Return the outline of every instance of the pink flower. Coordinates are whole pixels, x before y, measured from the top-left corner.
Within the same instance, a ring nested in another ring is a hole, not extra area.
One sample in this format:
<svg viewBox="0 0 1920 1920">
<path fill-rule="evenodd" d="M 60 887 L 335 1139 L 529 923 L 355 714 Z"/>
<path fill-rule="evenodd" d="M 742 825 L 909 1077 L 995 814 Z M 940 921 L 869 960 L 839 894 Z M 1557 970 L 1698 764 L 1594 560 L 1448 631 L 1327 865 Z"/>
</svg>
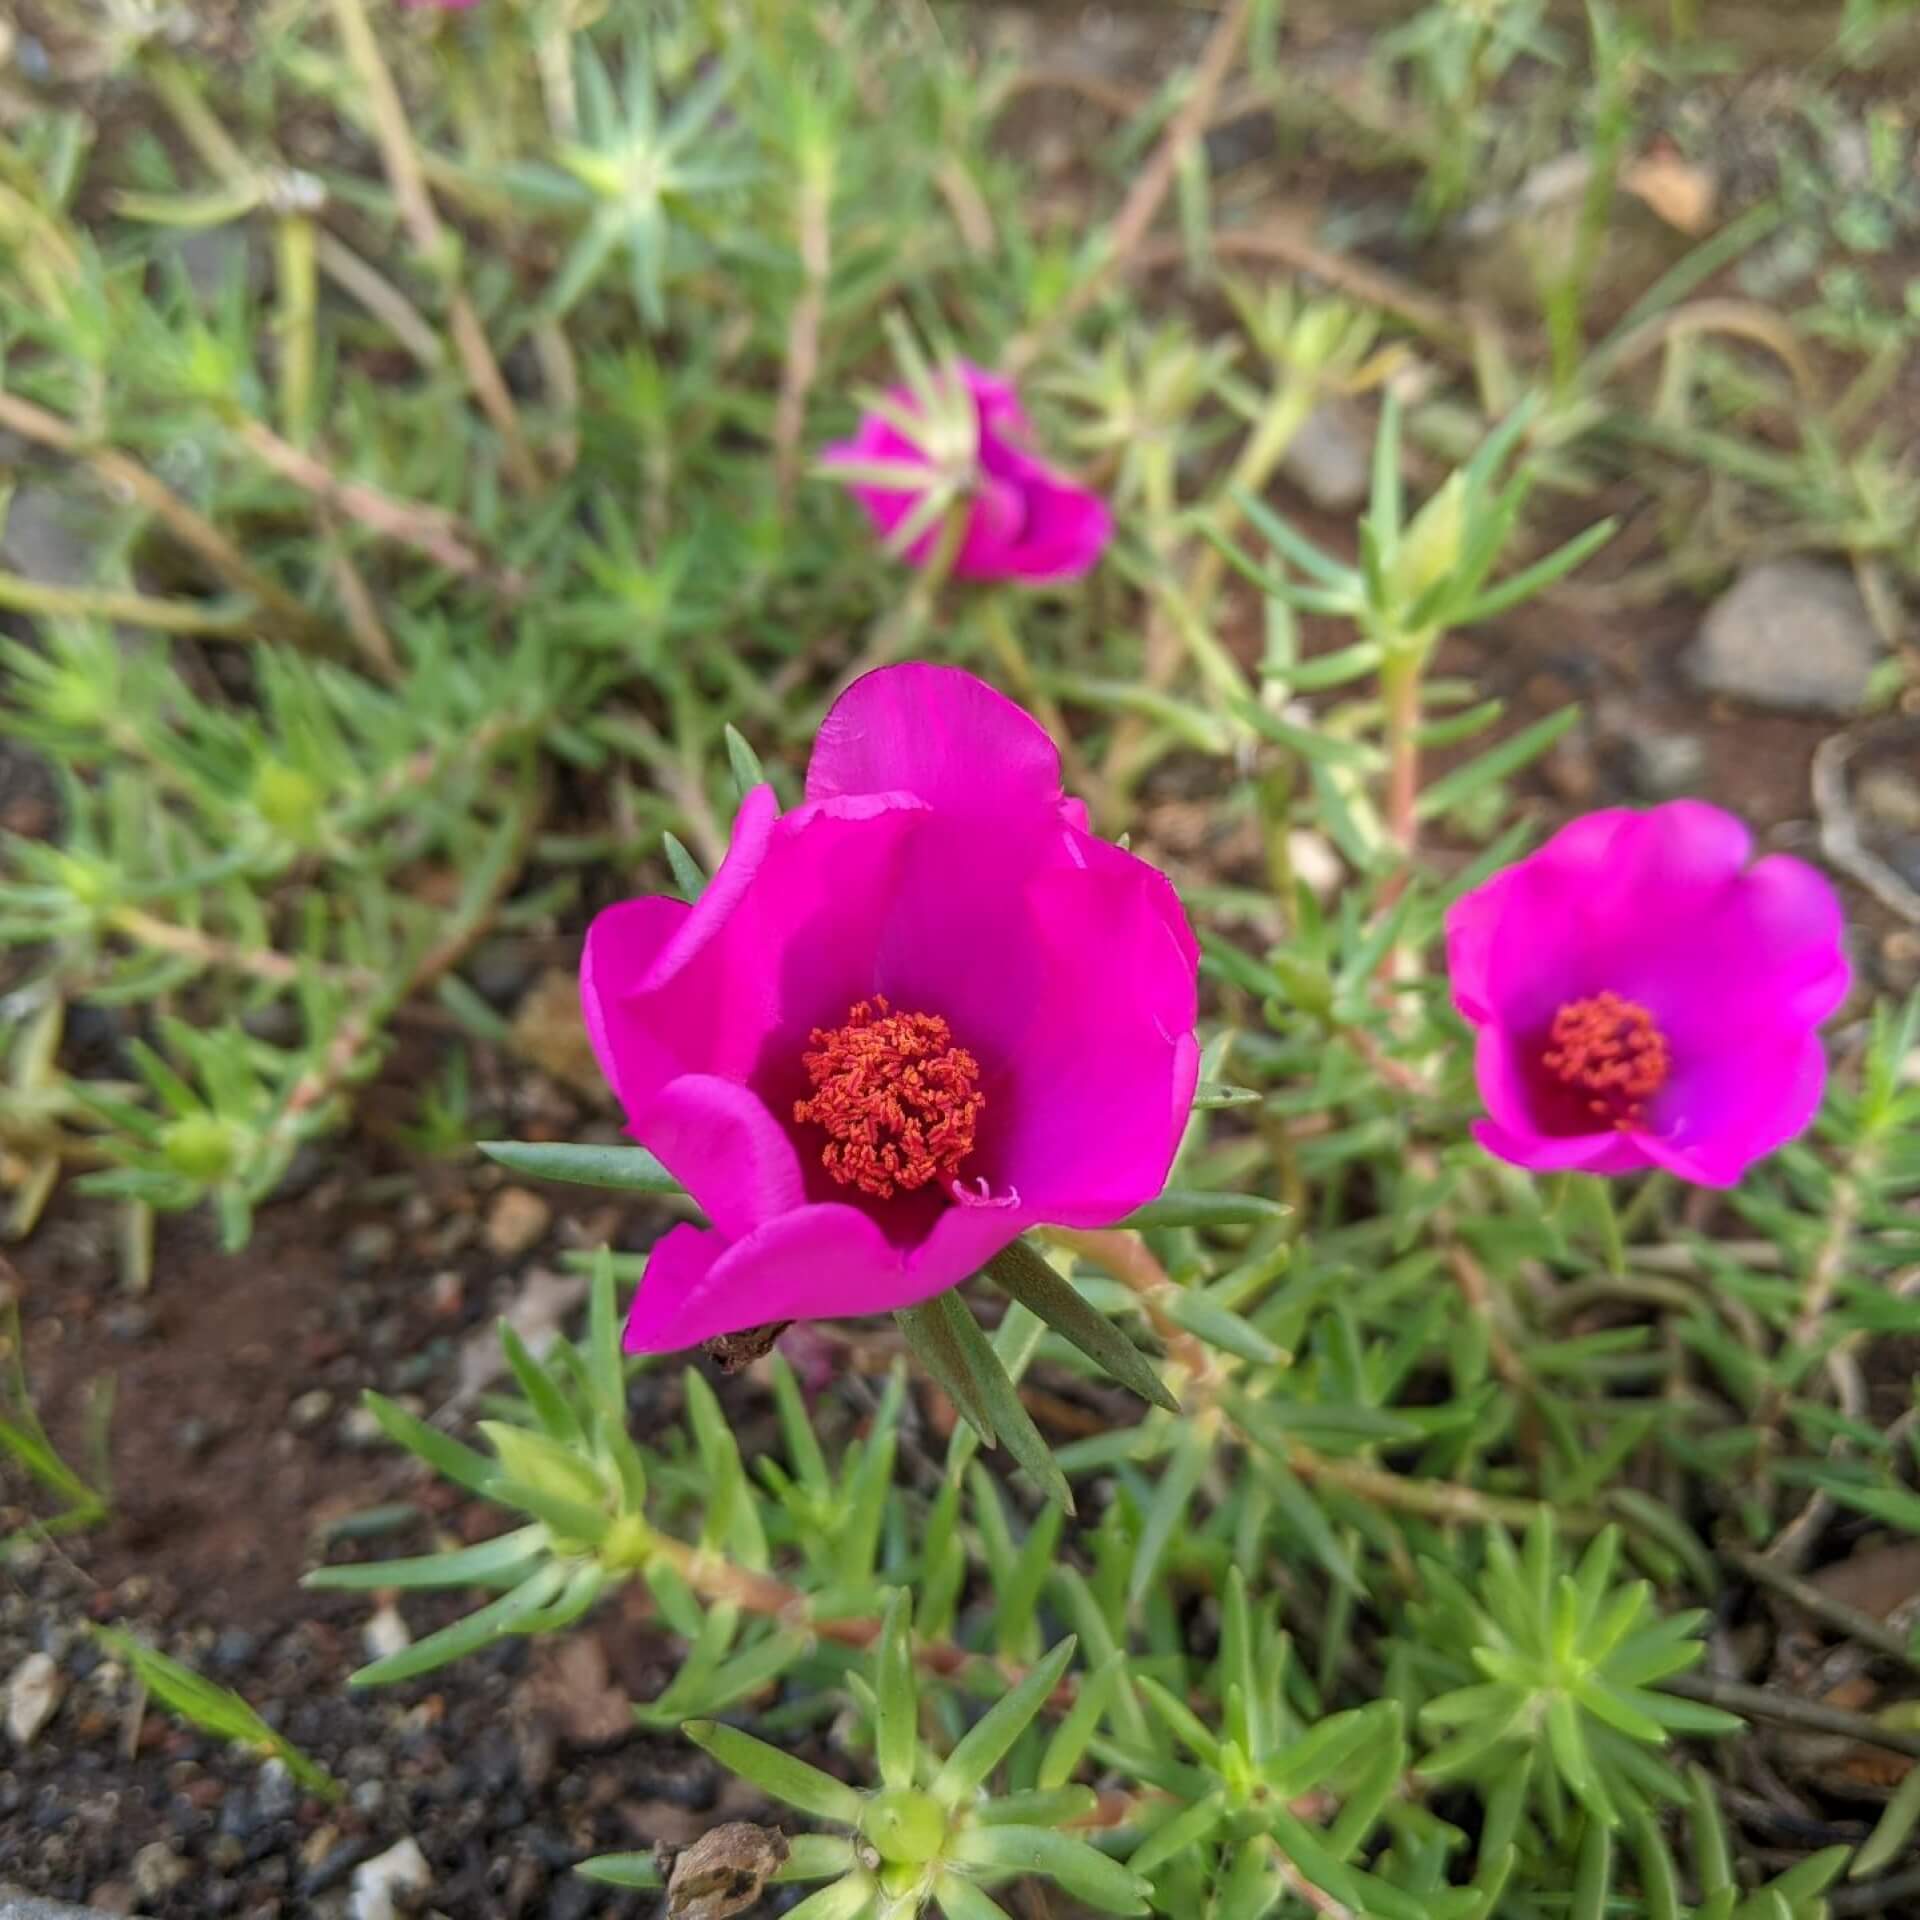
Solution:
<svg viewBox="0 0 1920 1920">
<path fill-rule="evenodd" d="M 1777 854 L 1748 865 L 1752 839 L 1742 823 L 1715 807 L 1684 799 L 1646 811 L 1604 810 L 1571 822 L 1531 856 L 1502 871 L 1453 906 L 1446 923 L 1453 998 L 1477 1034 L 1476 1075 L 1489 1114 L 1474 1134 L 1491 1153 L 1528 1169 L 1620 1174 L 1657 1166 L 1703 1186 L 1731 1187 L 1750 1164 L 1803 1131 L 1819 1107 L 1827 1063 L 1815 1029 L 1844 999 L 1850 979 L 1840 907 L 1831 886 L 1806 863 Z"/>
<path fill-rule="evenodd" d="M 961 579 L 1045 582 L 1079 577 L 1096 564 L 1112 533 L 1111 517 L 1103 502 L 1030 453 L 1030 426 L 1011 383 L 962 361 L 951 371 L 953 417 L 928 418 L 905 387 L 887 395 L 892 408 L 918 423 L 913 437 L 879 411 L 865 415 L 853 440 L 825 448 L 826 459 L 920 470 L 919 483 L 906 476 L 898 490 L 850 476 L 847 484 L 883 537 L 890 537 L 933 494 L 968 500 L 966 528 L 952 570 Z M 905 549 L 914 564 L 924 564 L 940 543 L 945 515 L 943 507 Z"/>
<path fill-rule="evenodd" d="M 676 1225 L 655 1246 L 626 1330 L 629 1351 L 667 1351 L 761 1324 L 898 1310 L 956 1286 L 1032 1224 L 1107 1225 L 1161 1191 L 1195 1094 L 1197 946 L 1170 883 L 1135 857 L 1090 835 L 1080 803 L 1062 798 L 1057 750 L 1033 719 L 969 673 L 908 663 L 863 677 L 830 710 L 814 747 L 803 805 L 782 817 L 768 785 L 746 795 L 727 857 L 695 906 L 657 895 L 608 908 L 590 926 L 581 975 L 586 1025 L 636 1138 L 658 1155 L 710 1217 L 711 1230 Z"/>
</svg>

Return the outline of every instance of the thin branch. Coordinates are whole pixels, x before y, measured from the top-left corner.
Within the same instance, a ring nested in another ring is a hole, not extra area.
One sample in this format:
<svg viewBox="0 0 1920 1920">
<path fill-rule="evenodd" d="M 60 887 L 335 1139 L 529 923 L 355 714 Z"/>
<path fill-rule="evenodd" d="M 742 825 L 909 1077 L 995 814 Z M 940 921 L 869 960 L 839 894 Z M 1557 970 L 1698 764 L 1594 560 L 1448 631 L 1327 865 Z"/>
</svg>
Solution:
<svg viewBox="0 0 1920 1920">
<path fill-rule="evenodd" d="M 1678 1675 L 1663 1681 L 1665 1689 L 1682 1697 L 1752 1717 L 1806 1730 L 1845 1736 L 1920 1760 L 1920 1734 L 1886 1727 L 1870 1716 L 1838 1709 L 1772 1689 L 1697 1675 Z"/>
<path fill-rule="evenodd" d="M 1110 226 L 1101 263 L 1056 310 L 1042 332 L 1015 342 L 1007 355 L 1008 371 L 1016 372 L 1036 358 L 1050 337 L 1072 324 L 1128 267 L 1134 252 L 1141 246 L 1171 188 L 1184 155 L 1203 137 L 1216 101 L 1240 50 L 1252 9 L 1252 0 L 1233 0 L 1218 21 L 1194 71 L 1186 100 L 1170 122 L 1156 150 L 1127 195 Z"/>
<path fill-rule="evenodd" d="M 369 22 L 363 0 L 332 0 L 335 16 L 347 57 L 364 94 L 390 187 L 412 244 L 431 266 L 445 265 L 449 241 L 431 198 L 405 106 Z M 522 429 L 516 408 L 469 295 L 448 273 L 448 312 L 455 345 L 474 396 L 499 434 L 509 474 L 523 491 L 537 490 L 541 476 Z"/>
<path fill-rule="evenodd" d="M 783 507 L 789 505 L 799 472 L 799 457 L 807 400 L 818 372 L 820 334 L 825 312 L 831 268 L 831 161 L 809 166 L 803 159 L 805 170 L 798 194 L 796 216 L 798 249 L 805 277 L 804 288 L 791 313 L 773 430 L 777 496 Z"/>
<path fill-rule="evenodd" d="M 261 421 L 246 418 L 235 429 L 238 439 L 272 471 L 375 535 L 413 549 L 437 565 L 467 578 L 482 578 L 512 596 L 524 591 L 524 580 L 494 565 L 477 549 L 477 536 L 448 510 L 398 498 L 365 484 L 341 479 L 321 459 L 286 441 Z"/>
<path fill-rule="evenodd" d="M 112 449 L 90 446 L 77 428 L 55 414 L 15 394 L 0 392 L 0 425 L 37 444 L 85 461 L 110 490 L 136 499 L 230 585 L 282 619 L 294 633 L 313 641 L 335 641 L 332 631 L 279 583 L 259 571 L 215 525 L 129 456 Z"/>
<path fill-rule="evenodd" d="M 131 590 L 62 586 L 0 571 L 0 608 L 50 618 L 95 619 L 176 634 L 191 634 L 209 638 L 253 638 L 258 636 L 258 612 L 253 608 L 184 599 L 157 598 Z"/>
<path fill-rule="evenodd" d="M 1774 1563 L 1765 1556 L 1737 1547 L 1724 1547 L 1719 1556 L 1815 1618 L 1821 1620 L 1863 1645 L 1910 1666 L 1920 1666 L 1902 1633 L 1898 1633 L 1874 1615 L 1824 1592 L 1819 1586 Z"/>
</svg>

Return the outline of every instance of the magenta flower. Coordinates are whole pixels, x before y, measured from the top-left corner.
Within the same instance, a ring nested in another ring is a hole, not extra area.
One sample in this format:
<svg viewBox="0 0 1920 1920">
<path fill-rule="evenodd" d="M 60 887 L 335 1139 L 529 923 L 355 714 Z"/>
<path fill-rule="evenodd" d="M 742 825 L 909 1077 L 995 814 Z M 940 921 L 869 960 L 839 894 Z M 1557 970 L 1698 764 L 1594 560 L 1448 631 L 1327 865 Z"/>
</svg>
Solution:
<svg viewBox="0 0 1920 1920">
<path fill-rule="evenodd" d="M 882 537 L 891 538 L 916 514 L 922 529 L 907 542 L 906 557 L 916 565 L 926 563 L 941 541 L 947 500 L 966 502 L 967 521 L 952 570 L 960 579 L 1044 582 L 1077 578 L 1096 564 L 1112 533 L 1111 515 L 1102 501 L 1030 453 L 1031 428 L 1011 383 L 963 360 L 946 376 L 953 404 L 930 417 L 904 386 L 887 395 L 892 419 L 877 411 L 865 415 L 854 438 L 824 449 L 825 460 L 899 469 L 902 483 L 896 488 L 851 475 L 846 482 Z M 911 435 L 902 428 L 902 415 L 915 426 Z"/>
<path fill-rule="evenodd" d="M 814 747 L 803 805 L 782 817 L 768 785 L 746 795 L 726 859 L 695 906 L 656 895 L 604 910 L 589 930 L 581 975 L 586 1025 L 636 1138 L 656 1154 L 709 1215 L 711 1229 L 676 1225 L 655 1246 L 626 1330 L 629 1351 L 667 1351 L 764 1324 L 898 1310 L 956 1286 L 1032 1224 L 1107 1225 L 1161 1191 L 1195 1094 L 1197 946 L 1170 883 L 1140 860 L 1087 832 L 1084 807 L 1062 796 L 1058 752 L 1033 719 L 969 673 L 909 663 L 863 677 L 830 710 Z"/>
<path fill-rule="evenodd" d="M 1739 820 L 1707 804 L 1684 799 L 1646 811 L 1606 810 L 1572 821 L 1531 856 L 1501 871 L 1452 907 L 1446 927 L 1453 998 L 1477 1031 L 1476 1076 L 1489 1116 L 1473 1128 L 1479 1143 L 1498 1157 L 1531 1169 L 1620 1174 L 1656 1166 L 1703 1186 L 1731 1187 L 1750 1164 L 1803 1131 L 1818 1108 L 1827 1066 L 1816 1028 L 1844 999 L 1850 979 L 1840 907 L 1831 886 L 1806 863 L 1776 854 L 1749 865 L 1751 837 Z"/>
</svg>

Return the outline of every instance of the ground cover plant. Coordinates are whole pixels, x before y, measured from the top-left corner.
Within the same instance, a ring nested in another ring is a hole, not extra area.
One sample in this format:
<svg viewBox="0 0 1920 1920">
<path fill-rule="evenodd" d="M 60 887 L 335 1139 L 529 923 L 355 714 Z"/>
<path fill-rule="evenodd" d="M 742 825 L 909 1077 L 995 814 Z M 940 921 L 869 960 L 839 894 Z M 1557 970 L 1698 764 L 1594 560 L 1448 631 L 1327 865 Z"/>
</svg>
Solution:
<svg viewBox="0 0 1920 1920">
<path fill-rule="evenodd" d="M 1920 1333 L 1920 813 L 1911 640 L 1917 209 L 1904 8 L 1851 5 L 1773 31 L 1741 6 L 1176 7 L 1117 13 L 757 0 L 274 0 L 247 10 L 28 0 L 0 29 L 0 603 L 4 640 L 0 1173 L 9 1206 L 0 1882 L 139 1913 L 877 1915 L 1798 1916 L 1906 1911 L 1920 1890 L 1912 1339 Z"/>
</svg>

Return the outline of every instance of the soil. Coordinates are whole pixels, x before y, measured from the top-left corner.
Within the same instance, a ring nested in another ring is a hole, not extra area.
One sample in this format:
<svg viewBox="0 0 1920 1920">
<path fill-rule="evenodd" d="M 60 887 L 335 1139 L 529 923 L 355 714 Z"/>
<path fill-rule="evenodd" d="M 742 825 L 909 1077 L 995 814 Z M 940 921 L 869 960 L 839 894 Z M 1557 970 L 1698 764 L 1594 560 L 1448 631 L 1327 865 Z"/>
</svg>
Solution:
<svg viewBox="0 0 1920 1920">
<path fill-rule="evenodd" d="M 359 1390 L 371 1385 L 432 1418 L 461 1396 L 495 1317 L 555 1272 L 567 1247 L 645 1243 L 660 1223 L 645 1208 L 563 1203 L 540 1243 L 511 1256 L 490 1249 L 483 1220 L 501 1178 L 468 1163 L 423 1162 L 391 1141 L 412 1103 L 406 1038 L 396 1064 L 366 1099 L 357 1137 L 299 1165 L 243 1253 L 221 1253 L 198 1218 L 163 1223 L 148 1296 L 120 1292 L 106 1218 L 62 1202 L 15 1261 L 32 1397 L 66 1456 L 79 1460 L 91 1382 L 113 1380 L 111 1523 L 0 1563 L 0 1681 L 34 1651 L 52 1656 L 66 1688 L 56 1714 L 24 1750 L 0 1750 L 0 1877 L 32 1891 L 168 1920 L 345 1915 L 353 1868 L 410 1834 L 429 1861 L 432 1909 L 457 1920 L 567 1919 L 640 1910 L 646 1899 L 593 1888 L 568 1870 L 587 1853 L 688 1842 L 715 1820 L 757 1808 L 684 1742 L 634 1732 L 624 1704 L 653 1698 L 672 1673 L 673 1649 L 633 1595 L 560 1644 L 593 1646 L 587 1660 L 513 1641 L 414 1683 L 372 1695 L 348 1694 L 345 1677 L 366 1659 L 367 1596 L 302 1593 L 299 1574 L 326 1559 L 429 1551 L 437 1540 L 477 1540 L 498 1523 L 490 1510 L 414 1472 L 355 1417 Z M 1809 764 L 1834 723 L 1703 702 L 1678 669 L 1702 608 L 1678 597 L 1649 609 L 1585 614 L 1555 602 L 1450 642 L 1441 666 L 1508 700 L 1513 726 L 1579 700 L 1589 716 L 1527 785 L 1527 801 L 1544 817 L 1649 797 L 1635 736 L 1690 740 L 1699 750 L 1687 786 L 1743 813 L 1768 845 L 1810 848 Z M 135 1698 L 126 1674 L 86 1629 L 111 1620 L 236 1689 L 346 1788 L 336 1806 Z M 1082 61 L 1127 86 L 1158 83 L 1172 54 L 1131 12 L 1098 24 L 1054 7 L 1041 30 L 1045 58 Z M 481 1098 L 513 1133 L 576 1138 L 605 1119 L 585 1099 L 480 1052 Z M 1899 991 L 1920 981 L 1920 939 L 1875 903 L 1854 894 L 1867 972 Z M 1112 121 L 1083 105 L 1014 122 L 1022 143 L 1068 127 L 1078 148 L 1112 133 Z M 644 1437 L 678 1412 L 671 1373 L 637 1384 L 633 1425 Z M 400 1611 L 415 1638 L 453 1617 L 459 1598 L 407 1595 Z M 0 758 L 0 795 L 12 809 L 42 804 L 30 769 Z M 1288 511 L 1329 547 L 1351 546 L 1351 524 L 1283 499 Z M 0 1478 L 0 1534 L 19 1522 L 15 1484 Z M 1259 645 L 1250 607 L 1239 646 Z"/>
</svg>

